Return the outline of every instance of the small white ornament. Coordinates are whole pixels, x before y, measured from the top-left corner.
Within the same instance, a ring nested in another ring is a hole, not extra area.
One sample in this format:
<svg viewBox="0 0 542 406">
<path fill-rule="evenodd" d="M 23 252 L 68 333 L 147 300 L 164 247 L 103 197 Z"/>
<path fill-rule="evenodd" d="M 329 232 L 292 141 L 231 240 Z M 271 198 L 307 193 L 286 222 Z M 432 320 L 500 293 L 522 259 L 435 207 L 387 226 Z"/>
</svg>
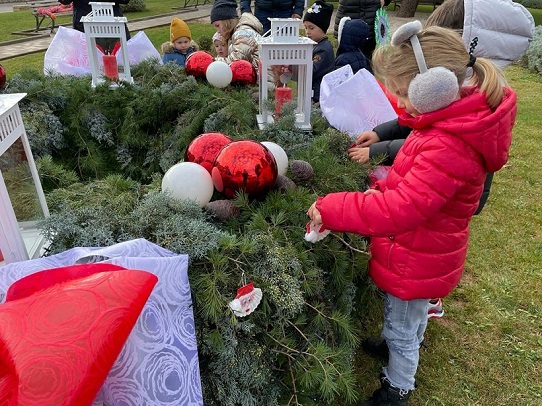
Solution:
<svg viewBox="0 0 542 406">
<path fill-rule="evenodd" d="M 304 239 L 309 242 L 314 243 L 318 242 L 327 236 L 330 232 L 330 230 L 325 229 L 324 225 L 317 226 L 311 222 L 309 222 L 306 226 L 306 233 Z"/>
<path fill-rule="evenodd" d="M 271 153 L 275 159 L 277 166 L 279 175 L 285 175 L 287 171 L 288 167 L 288 157 L 286 153 L 283 148 L 279 145 L 273 142 L 267 141 L 263 141 L 265 142 L 261 142 Z"/>
<path fill-rule="evenodd" d="M 165 174 L 162 180 L 162 191 L 169 191 L 173 197 L 179 199 L 196 201 L 200 207 L 204 207 L 211 200 L 214 190 L 213 182 L 210 174 L 204 167 L 196 163 L 190 162 L 181 162 L 171 167 Z"/>
<path fill-rule="evenodd" d="M 212 85 L 216 87 L 221 88 L 228 86 L 231 82 L 232 78 L 232 72 L 228 64 L 222 61 L 213 61 L 208 67 L 206 71 L 206 77 L 208 82 Z"/>
</svg>

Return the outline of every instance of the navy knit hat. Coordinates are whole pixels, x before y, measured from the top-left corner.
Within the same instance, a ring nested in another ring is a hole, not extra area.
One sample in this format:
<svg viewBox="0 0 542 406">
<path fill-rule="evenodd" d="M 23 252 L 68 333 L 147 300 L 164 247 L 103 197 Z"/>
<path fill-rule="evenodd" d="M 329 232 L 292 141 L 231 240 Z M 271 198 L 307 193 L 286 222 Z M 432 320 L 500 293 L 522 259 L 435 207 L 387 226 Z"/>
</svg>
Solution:
<svg viewBox="0 0 542 406">
<path fill-rule="evenodd" d="M 231 19 L 238 18 L 237 8 L 237 4 L 236 0 L 215 0 L 210 13 L 210 19 L 212 23 L 219 20 L 226 20 Z"/>
<path fill-rule="evenodd" d="M 324 1 L 317 0 L 311 7 L 309 7 L 303 18 L 303 21 L 307 21 L 312 23 L 322 29 L 323 32 L 326 33 L 329 27 L 333 11 L 333 4 L 328 4 Z"/>
</svg>

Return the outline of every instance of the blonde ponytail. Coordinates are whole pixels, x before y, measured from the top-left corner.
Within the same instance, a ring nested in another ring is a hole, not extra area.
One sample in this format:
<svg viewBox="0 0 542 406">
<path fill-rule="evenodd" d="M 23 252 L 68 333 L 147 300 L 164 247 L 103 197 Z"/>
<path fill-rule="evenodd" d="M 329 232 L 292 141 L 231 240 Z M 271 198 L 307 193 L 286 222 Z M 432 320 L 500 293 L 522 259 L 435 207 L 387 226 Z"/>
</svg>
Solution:
<svg viewBox="0 0 542 406">
<path fill-rule="evenodd" d="M 504 95 L 503 86 L 507 85 L 506 81 L 503 76 L 499 68 L 495 66 L 492 62 L 484 58 L 477 58 L 473 66 L 472 65 L 473 74 L 467 83 L 479 87 L 481 92 L 485 93 L 487 102 L 491 109 L 494 110 L 499 106 Z"/>
</svg>

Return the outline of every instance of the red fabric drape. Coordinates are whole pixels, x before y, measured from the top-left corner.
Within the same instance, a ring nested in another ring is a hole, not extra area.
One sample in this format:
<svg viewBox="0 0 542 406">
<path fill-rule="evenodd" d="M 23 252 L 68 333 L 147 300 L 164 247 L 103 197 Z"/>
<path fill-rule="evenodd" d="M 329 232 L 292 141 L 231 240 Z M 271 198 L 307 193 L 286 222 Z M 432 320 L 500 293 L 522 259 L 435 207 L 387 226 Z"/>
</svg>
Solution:
<svg viewBox="0 0 542 406">
<path fill-rule="evenodd" d="M 157 281 L 157 277 L 147 272 L 135 270 L 129 270 L 110 264 L 86 264 L 48 270 L 29 275 L 13 284 L 8 291 L 6 303 L 0 305 L 0 406 L 79 406 L 91 404 L 122 348 L 150 294 Z"/>
</svg>

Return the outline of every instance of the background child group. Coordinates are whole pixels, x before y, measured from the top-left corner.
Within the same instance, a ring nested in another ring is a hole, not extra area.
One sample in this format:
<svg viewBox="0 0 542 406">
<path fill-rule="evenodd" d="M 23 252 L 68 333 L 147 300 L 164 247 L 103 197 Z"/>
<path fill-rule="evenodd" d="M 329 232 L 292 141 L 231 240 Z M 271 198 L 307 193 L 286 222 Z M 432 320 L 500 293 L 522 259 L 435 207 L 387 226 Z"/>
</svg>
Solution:
<svg viewBox="0 0 542 406">
<path fill-rule="evenodd" d="M 387 176 L 365 191 L 332 193 L 317 199 L 307 212 L 315 228 L 322 226 L 331 231 L 357 233 L 371 238 L 369 274 L 377 286 L 386 293 L 382 339 L 367 340 L 364 348 L 371 353 L 385 357 L 388 363 L 380 375 L 380 386 L 363 405 L 406 406 L 414 388 L 420 348 L 433 304 L 430 299 L 446 297 L 458 284 L 463 271 L 467 250 L 470 218 L 485 204 L 482 195 L 487 174 L 499 170 L 507 161 L 516 111 L 516 94 L 507 85 L 500 68 L 520 58 L 529 46 L 534 30 L 534 19 L 524 7 L 509 0 L 447 0 L 435 10 L 424 26 L 417 21 L 406 24 L 393 33 L 391 44 L 375 49 L 373 24 L 376 11 L 379 7 L 389 4 L 389 0 L 340 1 L 334 29 L 338 38 L 337 57 L 327 36 L 334 8 L 322 0 L 316 0 L 302 16 L 306 35 L 316 43 L 313 50 L 313 101 L 318 103 L 320 83 L 324 75 L 345 64 L 350 64 L 355 72 L 362 68 L 373 69 L 377 77 L 382 78 L 400 113 L 399 118 L 360 135 L 348 153 L 353 160 L 365 164 L 378 153 L 383 153 L 391 166 Z M 258 73 L 258 40 L 264 33 L 262 23 L 250 11 L 250 1 L 241 2 L 243 13 L 239 17 L 236 0 L 215 0 L 209 19 L 217 31 L 213 39 L 218 59 L 230 63 L 241 58 L 250 61 Z M 189 29 L 181 20 L 173 19 L 170 40 L 175 49 L 167 58 L 184 64 L 188 55 L 196 49 L 192 44 Z M 284 16 L 300 14 L 295 1 L 284 12 Z M 495 17 L 506 15 L 506 24 L 500 24 Z M 396 138 L 402 139 L 396 144 L 379 144 Z M 256 11 L 265 10 L 260 2 L 256 1 Z"/>
<path fill-rule="evenodd" d="M 259 60 L 258 41 L 264 34 L 268 34 L 270 23 L 266 16 L 299 18 L 303 9 L 297 2 L 291 3 L 287 10 L 268 10 L 261 7 L 267 7 L 257 0 L 254 14 L 252 14 L 249 1 L 240 2 L 242 13 L 239 17 L 236 0 L 215 0 L 210 15 L 211 24 L 216 28 L 216 34 L 212 37 L 215 50 L 215 59 L 229 63 L 241 59 L 249 61 L 259 74 Z M 303 23 L 307 37 L 316 42 L 313 51 L 313 74 L 312 101 L 318 104 L 322 78 L 331 71 L 346 64 L 351 64 L 355 72 L 363 67 L 370 69 L 369 58 L 360 51 L 372 31 L 364 20 L 344 18 L 338 29 L 339 44 L 336 60 L 333 46 L 327 36 L 333 14 L 333 5 L 317 0 L 303 15 Z M 162 45 L 163 63 L 173 61 L 183 67 L 189 55 L 199 49 L 198 45 L 192 40 L 189 26 L 182 20 L 175 16 L 170 23 L 170 40 Z M 374 2 L 380 4 L 380 0 L 370 0 Z M 373 7 L 375 14 L 378 7 Z M 277 81 L 271 78 L 272 83 Z"/>
</svg>

